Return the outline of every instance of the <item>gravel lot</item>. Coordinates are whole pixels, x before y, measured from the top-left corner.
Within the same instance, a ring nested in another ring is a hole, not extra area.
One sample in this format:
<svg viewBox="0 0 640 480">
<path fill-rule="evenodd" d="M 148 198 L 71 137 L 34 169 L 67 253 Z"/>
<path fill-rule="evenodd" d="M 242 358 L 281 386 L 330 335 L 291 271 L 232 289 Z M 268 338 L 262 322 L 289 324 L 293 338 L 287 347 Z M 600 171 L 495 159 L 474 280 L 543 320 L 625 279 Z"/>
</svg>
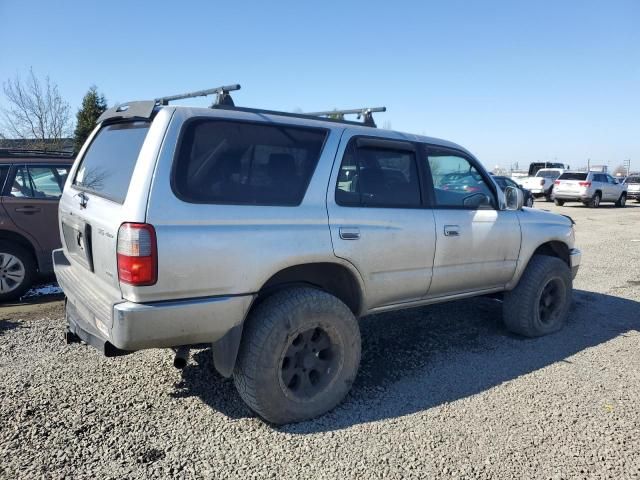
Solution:
<svg viewBox="0 0 640 480">
<path fill-rule="evenodd" d="M 640 204 L 630 203 L 626 209 L 588 209 L 578 205 L 560 208 L 538 201 L 535 206 L 569 214 L 576 220 L 578 245 L 583 249 L 583 264 L 575 284 L 575 300 L 568 326 L 561 332 L 542 339 L 524 340 L 508 334 L 500 323 L 501 307 L 497 301 L 477 299 L 363 318 L 363 358 L 360 376 L 344 405 L 318 420 L 276 429 L 261 422 L 243 405 L 231 382 L 212 372 L 209 350 L 196 351 L 185 371 L 174 370 L 169 350 L 148 351 L 115 359 L 105 359 L 89 347 L 63 344 L 63 303 L 52 301 L 0 308 L 0 478 L 300 478 L 640 478 Z"/>
</svg>

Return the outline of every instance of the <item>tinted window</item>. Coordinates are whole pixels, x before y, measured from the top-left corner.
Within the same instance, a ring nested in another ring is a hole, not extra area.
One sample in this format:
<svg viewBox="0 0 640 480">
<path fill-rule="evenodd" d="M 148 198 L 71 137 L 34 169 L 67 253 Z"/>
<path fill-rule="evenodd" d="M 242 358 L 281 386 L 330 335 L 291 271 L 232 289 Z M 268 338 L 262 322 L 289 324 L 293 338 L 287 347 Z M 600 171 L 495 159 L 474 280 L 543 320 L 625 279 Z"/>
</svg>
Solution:
<svg viewBox="0 0 640 480">
<path fill-rule="evenodd" d="M 186 201 L 202 203 L 269 205 L 297 205 L 301 202 L 320 155 L 326 134 L 324 130 L 272 125 L 210 120 L 197 120 L 189 124 L 184 131 L 175 167 L 174 187 L 178 195 Z"/>
<path fill-rule="evenodd" d="M 50 166 L 21 166 L 16 169 L 9 195 L 14 197 L 48 199 L 58 199 L 61 195 L 68 171 L 68 167 Z"/>
<path fill-rule="evenodd" d="M 593 181 L 607 183 L 607 179 L 605 175 L 601 174 L 594 174 L 593 179 Z"/>
<path fill-rule="evenodd" d="M 587 173 L 586 173 L 565 172 L 558 178 L 561 180 L 575 180 L 582 181 L 586 180 L 587 176 Z"/>
<path fill-rule="evenodd" d="M 494 195 L 481 174 L 469 160 L 451 151 L 442 149 L 428 149 L 428 156 L 429 166 L 434 188 L 436 205 L 443 207 L 456 207 L 473 209 L 484 208 L 493 208 L 496 203 Z"/>
<path fill-rule="evenodd" d="M 559 177 L 560 173 L 559 171 L 540 171 L 535 175 L 538 177 L 542 177 L 546 178 L 555 179 Z"/>
<path fill-rule="evenodd" d="M 336 204 L 344 206 L 385 207 L 406 208 L 417 207 L 421 205 L 420 186 L 415 152 L 382 147 L 356 146 L 356 141 L 352 141 L 346 151 L 341 166 L 336 187 Z"/>
<path fill-rule="evenodd" d="M 127 122 L 108 125 L 100 130 L 82 159 L 74 180 L 74 184 L 84 189 L 119 203 L 124 203 L 133 171 L 141 148 L 149 128 L 149 122 Z"/>
</svg>

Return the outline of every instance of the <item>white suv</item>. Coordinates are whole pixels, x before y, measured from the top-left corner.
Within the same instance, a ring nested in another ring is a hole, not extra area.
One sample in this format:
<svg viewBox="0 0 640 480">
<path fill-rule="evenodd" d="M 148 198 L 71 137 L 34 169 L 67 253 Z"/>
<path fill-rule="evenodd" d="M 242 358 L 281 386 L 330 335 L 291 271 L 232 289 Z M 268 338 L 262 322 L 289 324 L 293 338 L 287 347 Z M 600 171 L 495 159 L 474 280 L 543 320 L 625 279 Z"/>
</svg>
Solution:
<svg viewBox="0 0 640 480">
<path fill-rule="evenodd" d="M 606 173 L 589 171 L 591 172 L 566 171 L 555 181 L 554 188 L 554 201 L 556 205 L 561 206 L 568 201 L 580 201 L 585 205 L 593 208 L 597 208 L 601 202 L 614 202 L 617 207 L 624 207 L 626 203 L 628 186 L 619 182 L 614 178 Z"/>
</svg>

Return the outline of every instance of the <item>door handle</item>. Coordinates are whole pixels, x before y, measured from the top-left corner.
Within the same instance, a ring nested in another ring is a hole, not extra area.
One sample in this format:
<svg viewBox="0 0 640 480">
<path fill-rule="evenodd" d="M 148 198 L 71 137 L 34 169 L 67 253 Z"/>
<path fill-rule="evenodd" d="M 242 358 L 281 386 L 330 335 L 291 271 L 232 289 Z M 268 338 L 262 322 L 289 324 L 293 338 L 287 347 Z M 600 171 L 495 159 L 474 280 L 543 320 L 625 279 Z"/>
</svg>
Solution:
<svg viewBox="0 0 640 480">
<path fill-rule="evenodd" d="M 31 206 L 24 206 L 26 207 L 21 207 L 15 208 L 15 211 L 18 212 L 26 214 L 33 214 L 41 211 L 41 207 Z"/>
<path fill-rule="evenodd" d="M 356 240 L 360 238 L 360 233 L 359 228 L 355 227 L 340 227 L 339 230 L 339 234 L 341 239 L 346 240 Z"/>
<path fill-rule="evenodd" d="M 449 237 L 454 236 L 458 236 L 460 235 L 459 226 L 457 225 L 445 225 L 444 228 L 444 235 Z"/>
</svg>

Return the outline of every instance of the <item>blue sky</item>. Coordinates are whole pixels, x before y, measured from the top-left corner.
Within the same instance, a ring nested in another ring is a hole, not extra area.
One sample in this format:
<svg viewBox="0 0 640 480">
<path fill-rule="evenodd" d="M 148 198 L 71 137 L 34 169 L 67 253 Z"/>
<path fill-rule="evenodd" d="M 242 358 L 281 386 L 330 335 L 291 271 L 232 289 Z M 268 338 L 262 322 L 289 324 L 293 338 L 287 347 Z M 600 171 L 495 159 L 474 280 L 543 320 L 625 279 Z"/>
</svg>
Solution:
<svg viewBox="0 0 640 480">
<path fill-rule="evenodd" d="M 75 112 L 87 88 L 95 83 L 111 103 L 146 98 L 238 82 L 244 88 L 234 96 L 238 105 L 287 110 L 312 110 L 387 105 L 388 112 L 377 116 L 380 125 L 388 121 L 394 129 L 446 138 L 461 144 L 476 154 L 488 167 L 556 158 L 577 167 L 588 159 L 615 167 L 627 158 L 640 170 L 640 0 L 582 1 L 415 1 L 313 2 L 297 1 L 169 2 L 0 0 L 0 81 L 30 69 L 55 81 Z"/>
</svg>

